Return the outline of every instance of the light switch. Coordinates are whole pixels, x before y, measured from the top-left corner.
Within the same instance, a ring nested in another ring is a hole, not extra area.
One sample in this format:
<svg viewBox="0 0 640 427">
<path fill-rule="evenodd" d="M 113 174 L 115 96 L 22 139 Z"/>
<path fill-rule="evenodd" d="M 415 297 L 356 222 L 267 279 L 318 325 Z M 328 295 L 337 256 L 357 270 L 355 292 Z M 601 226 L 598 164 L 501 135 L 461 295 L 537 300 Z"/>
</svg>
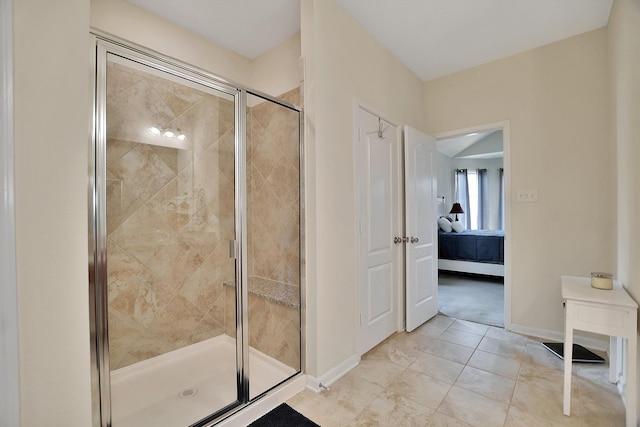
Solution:
<svg viewBox="0 0 640 427">
<path fill-rule="evenodd" d="M 517 190 L 517 195 L 516 200 L 519 202 L 538 202 L 538 190 L 536 189 L 520 189 L 522 190 Z"/>
</svg>

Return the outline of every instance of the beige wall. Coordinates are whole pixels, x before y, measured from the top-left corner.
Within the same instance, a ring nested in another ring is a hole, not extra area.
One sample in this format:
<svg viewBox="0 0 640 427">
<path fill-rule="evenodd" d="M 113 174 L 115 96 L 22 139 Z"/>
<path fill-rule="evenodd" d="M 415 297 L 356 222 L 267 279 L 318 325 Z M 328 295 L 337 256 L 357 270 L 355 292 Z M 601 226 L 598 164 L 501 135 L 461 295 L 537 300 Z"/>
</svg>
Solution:
<svg viewBox="0 0 640 427">
<path fill-rule="evenodd" d="M 355 230 L 354 155 L 352 142 L 354 101 L 358 100 L 397 124 L 408 124 L 421 129 L 423 118 L 421 92 L 422 82 L 396 59 L 332 0 L 305 0 L 302 4 L 302 51 L 306 62 L 305 87 L 305 107 L 307 115 L 305 125 L 307 213 L 307 276 L 309 297 L 307 301 L 307 340 L 308 370 L 311 375 L 319 377 L 356 353 L 356 320 L 358 305 L 356 301 L 357 267 Z"/>
<path fill-rule="evenodd" d="M 218 45 L 188 30 L 123 0 L 91 0 L 91 27 L 135 43 L 205 70 L 221 77 L 275 96 L 282 94 L 299 86 L 300 82 L 299 62 L 300 52 L 300 33 L 295 34 L 253 61 Z"/>
<path fill-rule="evenodd" d="M 298 87 L 301 85 L 301 74 L 300 65 L 301 43 L 300 33 L 298 32 L 285 40 L 275 47 L 261 55 L 252 62 L 252 76 L 250 84 L 251 87 L 273 95 L 278 96 Z M 299 102 L 294 102 L 295 105 L 299 105 Z"/>
<path fill-rule="evenodd" d="M 91 27 L 109 33 L 193 65 L 220 76 L 247 85 L 251 82 L 251 60 L 229 50 L 216 45 L 202 37 L 167 21 L 162 18 L 123 0 L 91 0 Z"/>
<path fill-rule="evenodd" d="M 617 202 L 616 206 L 617 216 L 618 257 L 617 268 L 617 276 L 637 302 L 640 297 L 640 225 L 637 220 L 640 209 L 640 196 L 637 191 L 640 186 L 640 172 L 637 163 L 640 158 L 640 80 L 640 23 L 640 3 L 636 0 L 616 0 L 609 21 L 608 29 L 610 76 L 612 99 L 612 114 L 613 120 L 612 133 L 617 149 Z"/>
<path fill-rule="evenodd" d="M 613 108 L 613 133 L 617 151 L 617 176 L 618 260 L 617 270 L 618 276 L 636 300 L 640 299 L 640 232 L 640 225 L 637 220 L 640 209 L 640 196 L 637 191 L 640 186 L 640 170 L 637 163 L 640 156 L 640 57 L 640 3 L 633 0 L 616 0 L 610 19 L 608 28 L 611 72 L 610 71 Z"/>
<path fill-rule="evenodd" d="M 14 72 L 16 235 L 19 332 L 21 426 L 53 425 L 75 427 L 91 426 L 91 405 L 87 257 L 87 188 L 89 113 L 89 60 L 87 40 L 89 21 L 89 2 L 85 0 L 63 0 L 55 2 L 14 1 Z"/>
<path fill-rule="evenodd" d="M 615 264 L 615 215 L 612 209 L 615 199 L 615 188 L 611 172 L 614 150 L 610 135 L 609 94 L 607 75 L 606 29 L 601 29 L 425 83 L 424 92 L 426 131 L 435 134 L 478 125 L 506 120 L 510 122 L 511 195 L 506 197 L 511 215 L 512 256 L 511 261 L 511 317 L 514 328 L 561 333 L 563 326 L 563 315 L 559 277 L 563 274 L 586 276 L 592 271 L 613 271 Z M 538 188 L 539 203 L 518 203 L 514 201 L 517 189 Z"/>
</svg>

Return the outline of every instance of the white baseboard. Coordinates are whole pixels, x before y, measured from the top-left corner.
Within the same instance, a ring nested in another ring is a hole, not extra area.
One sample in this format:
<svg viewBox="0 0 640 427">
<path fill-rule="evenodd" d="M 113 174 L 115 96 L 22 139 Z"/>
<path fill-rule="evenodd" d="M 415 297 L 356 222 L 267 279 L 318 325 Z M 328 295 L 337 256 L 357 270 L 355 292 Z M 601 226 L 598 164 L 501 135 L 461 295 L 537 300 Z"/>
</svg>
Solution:
<svg viewBox="0 0 640 427">
<path fill-rule="evenodd" d="M 246 426 L 279 405 L 285 402 L 298 393 L 304 390 L 306 382 L 306 375 L 300 374 L 245 408 L 239 411 L 220 422 L 216 424 L 216 427 L 225 427 Z"/>
<path fill-rule="evenodd" d="M 555 331 L 535 328 L 512 323 L 510 326 L 510 330 L 517 333 L 556 342 L 564 342 L 564 333 Z M 589 337 L 585 337 L 580 335 L 579 331 L 575 331 L 574 336 L 574 343 L 579 344 L 585 347 L 601 351 L 605 351 L 608 352 L 609 348 L 609 340 L 607 336 L 600 339 Z"/>
<path fill-rule="evenodd" d="M 352 355 L 341 363 L 333 368 L 325 374 L 317 378 L 307 375 L 307 380 L 306 387 L 311 390 L 317 393 L 322 391 L 322 386 L 328 387 L 358 365 L 360 361 L 360 357 L 356 355 Z"/>
</svg>

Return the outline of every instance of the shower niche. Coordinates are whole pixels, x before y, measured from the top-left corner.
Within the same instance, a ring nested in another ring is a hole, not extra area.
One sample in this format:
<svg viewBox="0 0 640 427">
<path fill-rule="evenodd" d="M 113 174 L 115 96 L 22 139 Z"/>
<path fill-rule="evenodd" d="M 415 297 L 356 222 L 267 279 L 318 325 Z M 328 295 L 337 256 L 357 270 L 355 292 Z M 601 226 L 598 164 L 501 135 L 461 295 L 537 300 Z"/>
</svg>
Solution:
<svg viewBox="0 0 640 427">
<path fill-rule="evenodd" d="M 94 368 L 94 410 L 97 425 L 118 427 L 139 426 L 213 425 L 224 416 L 246 405 L 301 372 L 301 146 L 299 94 L 297 89 L 276 98 L 247 89 L 150 52 L 97 36 L 92 176 L 90 218 L 93 227 L 90 260 L 90 283 Z"/>
</svg>

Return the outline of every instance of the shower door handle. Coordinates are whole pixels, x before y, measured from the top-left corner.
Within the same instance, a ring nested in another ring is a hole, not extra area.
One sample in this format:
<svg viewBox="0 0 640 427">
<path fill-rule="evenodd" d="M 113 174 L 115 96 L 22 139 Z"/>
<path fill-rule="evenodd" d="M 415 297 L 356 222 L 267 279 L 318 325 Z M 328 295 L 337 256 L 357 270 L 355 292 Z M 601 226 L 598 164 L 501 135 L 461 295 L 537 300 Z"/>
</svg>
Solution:
<svg viewBox="0 0 640 427">
<path fill-rule="evenodd" d="M 235 240 L 229 240 L 229 257 L 235 259 L 237 259 L 237 251 L 238 253 L 237 241 Z"/>
</svg>

